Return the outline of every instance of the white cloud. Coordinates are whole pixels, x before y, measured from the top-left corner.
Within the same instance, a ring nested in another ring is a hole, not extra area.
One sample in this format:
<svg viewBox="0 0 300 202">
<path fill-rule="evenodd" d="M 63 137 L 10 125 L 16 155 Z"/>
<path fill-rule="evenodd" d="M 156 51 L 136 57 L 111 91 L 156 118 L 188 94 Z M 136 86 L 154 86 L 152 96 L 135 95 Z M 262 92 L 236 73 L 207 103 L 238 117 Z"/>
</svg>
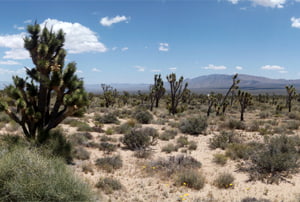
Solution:
<svg viewBox="0 0 300 202">
<path fill-rule="evenodd" d="M 254 6 L 259 6 L 275 8 L 283 8 L 285 3 L 286 3 L 286 0 L 247 0 L 251 2 L 252 2 Z M 233 4 L 237 4 L 240 0 L 227 0 Z M 295 0 L 297 1 L 299 0 Z"/>
<path fill-rule="evenodd" d="M 30 56 L 29 52 L 24 49 L 18 48 L 14 49 L 12 49 L 8 51 L 5 51 L 5 56 L 2 58 L 7 59 L 14 59 L 14 60 L 29 59 L 30 57 Z"/>
<path fill-rule="evenodd" d="M 41 25 L 42 29 L 45 25 L 48 29 L 53 29 L 53 31 L 58 31 L 59 29 L 63 29 L 64 33 L 66 34 L 65 39 L 66 37 L 65 47 L 68 51 L 70 53 L 97 52 L 105 52 L 108 50 L 107 49 L 103 43 L 99 42 L 97 35 L 97 34 L 88 28 L 78 23 L 73 23 L 61 21 L 54 19 L 46 19 Z"/>
<path fill-rule="evenodd" d="M 214 70 L 223 70 L 228 68 L 225 66 L 218 66 L 210 64 L 208 66 L 204 67 L 203 68 L 203 69 Z"/>
<path fill-rule="evenodd" d="M 25 28 L 23 26 L 19 26 L 15 25 L 14 26 L 13 25 L 14 29 L 20 30 L 24 30 Z"/>
<path fill-rule="evenodd" d="M 278 73 L 285 74 L 289 72 L 285 70 L 281 70 L 282 71 L 278 71 L 280 72 Z"/>
<path fill-rule="evenodd" d="M 128 50 L 130 48 L 126 47 L 124 47 L 120 50 L 122 51 L 123 51 L 123 52 Z"/>
<path fill-rule="evenodd" d="M 113 47 L 112 49 L 113 51 L 117 50 L 117 47 Z"/>
<path fill-rule="evenodd" d="M 151 72 L 161 72 L 161 70 L 157 69 L 152 69 Z"/>
<path fill-rule="evenodd" d="M 176 71 L 177 69 L 177 67 L 170 67 L 169 70 L 172 71 Z"/>
<path fill-rule="evenodd" d="M 240 66 L 238 66 L 234 67 L 238 70 L 242 70 L 244 68 Z"/>
<path fill-rule="evenodd" d="M 80 74 L 84 72 L 81 70 L 76 70 L 76 73 L 80 73 Z"/>
<path fill-rule="evenodd" d="M 298 18 L 292 17 L 291 19 L 292 25 L 291 26 L 295 28 L 300 28 L 300 18 Z"/>
<path fill-rule="evenodd" d="M 24 23 L 27 24 L 32 23 L 32 20 L 28 19 L 29 20 L 25 20 Z"/>
<path fill-rule="evenodd" d="M 136 71 L 143 72 L 144 72 L 146 68 L 141 66 L 137 66 L 133 67 L 136 68 L 138 70 Z"/>
<path fill-rule="evenodd" d="M 233 4 L 237 4 L 239 0 L 227 0 Z"/>
<path fill-rule="evenodd" d="M 25 37 L 25 33 L 21 32 L 23 33 L 11 35 L 0 35 L 0 47 L 10 48 L 12 49 L 23 48 L 23 44 L 24 44 L 23 38 Z"/>
<path fill-rule="evenodd" d="M 103 18 L 100 20 L 100 24 L 104 26 L 111 26 L 112 24 L 119 23 L 124 21 L 128 22 L 128 21 L 130 18 L 131 17 L 121 16 L 118 15 L 112 18 L 107 17 L 107 16 Z"/>
<path fill-rule="evenodd" d="M 262 66 L 261 69 L 268 70 L 283 70 L 286 68 L 276 65 L 264 65 L 266 66 Z"/>
<path fill-rule="evenodd" d="M 167 43 L 160 43 L 159 46 L 159 51 L 166 51 L 164 52 L 169 51 L 169 44 Z"/>
<path fill-rule="evenodd" d="M 9 60 L 5 61 L 0 61 L 0 65 L 20 65 L 20 63 L 15 61 Z"/>
<path fill-rule="evenodd" d="M 92 71 L 95 72 L 101 72 L 101 70 L 96 68 L 93 68 Z"/>
<path fill-rule="evenodd" d="M 14 75 L 19 74 L 17 75 L 25 73 L 25 69 L 23 68 L 17 70 L 13 70 L 2 68 L 0 68 L 0 73 L 1 75 L 6 74 Z"/>
</svg>

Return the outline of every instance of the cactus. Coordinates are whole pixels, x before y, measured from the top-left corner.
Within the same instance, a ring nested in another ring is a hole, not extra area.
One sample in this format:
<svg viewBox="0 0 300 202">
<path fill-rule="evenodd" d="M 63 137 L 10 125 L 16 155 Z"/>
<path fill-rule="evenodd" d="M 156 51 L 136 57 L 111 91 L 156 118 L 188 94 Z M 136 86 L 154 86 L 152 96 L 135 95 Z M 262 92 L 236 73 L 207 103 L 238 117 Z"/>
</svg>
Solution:
<svg viewBox="0 0 300 202">
<path fill-rule="evenodd" d="M 166 77 L 170 85 L 170 89 L 171 93 L 170 95 L 171 101 L 171 105 L 169 106 L 169 110 L 173 115 L 177 113 L 177 109 L 178 105 L 182 98 L 182 97 L 187 89 L 188 83 L 185 83 L 183 88 L 183 79 L 185 79 L 181 76 L 177 82 L 176 78 L 176 74 L 174 72 Z"/>
<path fill-rule="evenodd" d="M 30 25 L 26 28 L 30 35 L 24 38 L 24 47 L 29 51 L 34 67 L 30 69 L 26 68 L 27 77 L 24 79 L 17 76 L 13 76 L 13 84 L 8 86 L 4 91 L 6 92 L 8 99 L 2 99 L 0 105 L 0 109 L 4 111 L 17 123 L 22 127 L 25 136 L 29 139 L 33 139 L 38 143 L 42 143 L 49 138 L 49 131 L 54 128 L 59 124 L 67 117 L 88 105 L 88 96 L 83 87 L 83 81 L 75 75 L 76 70 L 76 66 L 75 62 L 69 63 L 64 70 L 64 63 L 66 52 L 63 48 L 65 39 L 63 30 L 60 30 L 56 33 L 51 30 L 49 31 L 45 26 L 42 30 L 37 23 Z"/>
<path fill-rule="evenodd" d="M 238 93 L 238 100 L 240 104 L 241 109 L 240 114 L 241 112 L 240 119 L 242 121 L 244 121 L 244 113 L 246 108 L 250 105 L 251 105 L 251 103 L 252 97 L 250 93 L 243 91 L 239 90 Z"/>
<path fill-rule="evenodd" d="M 287 86 L 285 87 L 287 91 L 286 105 L 287 105 L 289 112 L 291 112 L 292 106 L 292 101 L 296 96 L 296 90 L 294 86 L 292 85 Z"/>
<path fill-rule="evenodd" d="M 164 96 L 166 90 L 165 90 L 163 81 L 160 74 L 158 76 L 157 73 L 154 77 L 154 83 L 151 87 L 150 85 L 150 93 L 149 97 L 150 101 L 150 109 L 152 112 L 153 108 L 155 102 L 155 107 L 158 108 L 160 99 Z"/>
</svg>

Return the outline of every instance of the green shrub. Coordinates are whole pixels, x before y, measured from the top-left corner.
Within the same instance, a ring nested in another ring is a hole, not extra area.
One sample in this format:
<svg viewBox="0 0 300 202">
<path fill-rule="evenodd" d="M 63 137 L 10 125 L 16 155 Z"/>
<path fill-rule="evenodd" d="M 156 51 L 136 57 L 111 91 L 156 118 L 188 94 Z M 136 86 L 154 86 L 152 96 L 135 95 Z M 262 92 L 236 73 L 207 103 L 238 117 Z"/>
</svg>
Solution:
<svg viewBox="0 0 300 202">
<path fill-rule="evenodd" d="M 109 172 L 111 172 L 116 169 L 120 169 L 123 165 L 123 162 L 120 156 L 118 155 L 116 156 L 108 157 L 98 158 L 96 161 L 96 165 L 100 168 Z"/>
<path fill-rule="evenodd" d="M 290 130 L 297 130 L 299 128 L 300 124 L 300 122 L 299 121 L 291 120 L 293 121 L 288 121 L 286 125 L 286 128 Z"/>
<path fill-rule="evenodd" d="M 235 178 L 234 178 L 232 174 L 224 172 L 225 173 L 220 173 L 214 181 L 214 184 L 219 188 L 225 188 L 225 189 L 229 188 L 233 188 L 234 185 L 233 184 Z"/>
<path fill-rule="evenodd" d="M 96 121 L 103 124 L 119 124 L 119 121 L 117 117 L 114 113 L 109 113 L 105 114 L 101 116 L 97 116 L 95 117 L 95 121 Z"/>
<path fill-rule="evenodd" d="M 207 127 L 208 126 L 206 118 L 202 117 L 192 117 L 185 119 L 180 122 L 180 126 L 179 127 L 181 131 L 181 132 L 193 135 L 198 135 L 202 133 Z"/>
<path fill-rule="evenodd" d="M 162 148 L 162 152 L 170 153 L 174 151 L 178 151 L 178 147 L 171 143 L 168 144 Z"/>
<path fill-rule="evenodd" d="M 90 158 L 90 154 L 86 149 L 82 147 L 77 147 L 79 148 L 75 148 L 74 153 L 74 157 L 81 160 L 88 160 Z"/>
<path fill-rule="evenodd" d="M 277 182 L 278 178 L 281 172 L 288 172 L 295 171 L 299 166 L 299 138 L 292 137 L 288 137 L 284 135 L 280 135 L 282 136 L 277 136 L 270 139 L 266 141 L 266 146 L 261 150 L 254 155 L 253 155 L 251 159 L 253 164 L 253 169 L 260 174 L 261 179 L 266 178 L 269 183 Z M 268 178 L 269 174 L 272 174 L 272 178 Z"/>
<path fill-rule="evenodd" d="M 235 132 L 233 131 L 220 131 L 222 132 L 218 135 L 215 135 L 214 137 L 210 139 L 209 147 L 212 149 L 214 149 L 218 148 L 223 149 L 223 150 L 227 148 L 227 146 L 231 143 L 235 143 L 239 142 L 239 139 L 235 136 L 237 136 Z"/>
<path fill-rule="evenodd" d="M 213 157 L 213 162 L 220 165 L 225 165 L 227 162 L 227 158 L 224 154 L 216 153 L 218 154 L 214 154 Z"/>
<path fill-rule="evenodd" d="M 89 138 L 91 138 L 89 139 L 93 138 L 86 134 L 90 134 L 87 132 L 82 132 L 84 133 L 80 132 L 82 133 L 76 133 L 72 134 L 69 136 L 68 137 L 68 141 L 74 146 L 87 146 Z"/>
<path fill-rule="evenodd" d="M 246 128 L 244 122 L 238 120 L 230 119 L 230 120 L 226 122 L 227 127 L 230 129 L 237 129 L 244 130 Z"/>
<path fill-rule="evenodd" d="M 269 112 L 265 111 L 263 111 L 259 113 L 260 120 L 261 119 L 265 119 L 269 117 L 270 116 Z"/>
<path fill-rule="evenodd" d="M 194 141 L 189 141 L 188 146 L 188 150 L 196 150 L 197 148 L 197 143 Z"/>
<path fill-rule="evenodd" d="M 0 160 L 0 201 L 92 201 L 92 198 L 90 190 L 87 185 L 81 183 L 65 165 L 60 159 L 41 156 L 36 150 L 30 150 L 26 148 L 16 148 L 12 151 L 1 155 Z"/>
<path fill-rule="evenodd" d="M 132 150 L 147 149 L 149 146 L 154 145 L 158 142 L 157 141 L 159 135 L 156 129 L 148 127 L 144 127 L 146 128 L 133 128 L 130 133 L 126 134 L 123 139 L 122 141 L 124 145 L 126 145 L 127 148 Z"/>
<path fill-rule="evenodd" d="M 117 180 L 113 178 L 109 177 L 104 177 L 106 178 L 100 178 L 97 183 L 96 186 L 97 188 L 101 189 L 107 194 L 111 194 L 113 191 L 122 189 L 122 184 Z"/>
<path fill-rule="evenodd" d="M 243 199 L 242 198 L 241 202 L 272 202 L 270 200 L 266 199 L 258 199 L 254 197 L 247 197 Z"/>
<path fill-rule="evenodd" d="M 185 136 L 181 136 L 178 138 L 177 139 L 176 143 L 177 141 L 177 147 L 180 147 L 178 148 L 183 147 L 184 147 L 188 145 L 189 143 L 188 138 Z"/>
<path fill-rule="evenodd" d="M 105 134 L 108 135 L 113 135 L 114 133 L 114 129 L 112 128 L 108 128 L 105 130 Z"/>
<path fill-rule="evenodd" d="M 176 180 L 176 185 L 181 186 L 186 186 L 194 189 L 199 190 L 203 188 L 205 183 L 205 178 L 201 173 L 197 171 L 192 169 L 187 169 L 189 170 L 185 170 L 179 173 Z"/>
<path fill-rule="evenodd" d="M 126 134 L 130 133 L 131 129 L 135 127 L 136 126 L 136 122 L 132 120 L 130 120 L 126 122 L 115 128 L 116 133 L 125 134 Z"/>
<path fill-rule="evenodd" d="M 99 145 L 99 150 L 103 151 L 108 154 L 112 152 L 116 151 L 117 147 L 115 144 L 113 144 L 106 142 L 101 142 Z"/>
<path fill-rule="evenodd" d="M 253 153 L 254 149 L 254 148 L 247 144 L 239 143 L 231 143 L 233 144 L 229 144 L 226 149 L 226 156 L 234 160 L 238 159 L 242 159 L 246 160 L 249 159 L 250 155 Z"/>
<path fill-rule="evenodd" d="M 101 143 L 102 142 L 108 142 L 106 141 L 115 142 L 118 140 L 116 138 L 110 137 L 106 135 L 102 135 L 100 138 Z"/>
<path fill-rule="evenodd" d="M 165 130 L 159 137 L 160 140 L 167 141 L 175 138 L 178 132 L 177 131 L 177 130 L 172 129 L 170 130 Z"/>
<path fill-rule="evenodd" d="M 133 115 L 133 116 L 139 123 L 144 124 L 149 124 L 153 118 L 152 114 L 150 112 L 140 109 L 136 111 Z"/>
</svg>

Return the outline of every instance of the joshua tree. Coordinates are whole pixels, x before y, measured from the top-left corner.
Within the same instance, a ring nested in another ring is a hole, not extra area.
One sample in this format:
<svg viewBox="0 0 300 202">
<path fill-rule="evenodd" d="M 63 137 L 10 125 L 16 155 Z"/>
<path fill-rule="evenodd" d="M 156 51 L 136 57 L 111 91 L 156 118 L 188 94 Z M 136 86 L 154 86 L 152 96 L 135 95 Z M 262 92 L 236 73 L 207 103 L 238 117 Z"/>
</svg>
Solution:
<svg viewBox="0 0 300 202">
<path fill-rule="evenodd" d="M 212 93 L 207 95 L 208 100 L 208 104 L 207 117 L 211 116 L 210 115 L 212 106 L 216 103 L 216 97 L 214 93 L 212 91 Z"/>
<path fill-rule="evenodd" d="M 287 93 L 286 104 L 288 108 L 289 112 L 291 112 L 292 104 L 292 100 L 295 98 L 296 94 L 296 90 L 294 86 L 292 85 L 288 85 L 290 86 L 286 86 Z"/>
<path fill-rule="evenodd" d="M 244 113 L 246 108 L 250 105 L 251 105 L 251 103 L 252 97 L 250 93 L 242 91 L 239 90 L 238 93 L 238 98 L 240 105 L 241 109 L 240 114 L 241 112 L 240 120 L 243 121 L 244 121 Z"/>
<path fill-rule="evenodd" d="M 0 104 L 0 109 L 5 111 L 12 119 L 22 127 L 25 136 L 29 139 L 33 139 L 38 143 L 42 143 L 49 138 L 49 131 L 54 128 L 66 118 L 84 107 L 88 105 L 88 96 L 83 87 L 83 81 L 75 75 L 76 70 L 76 66 L 75 62 L 69 63 L 64 70 L 64 63 L 66 52 L 63 48 L 65 40 L 63 30 L 60 30 L 56 33 L 51 30 L 50 31 L 45 27 L 41 30 L 40 25 L 36 24 L 30 25 L 26 28 L 30 35 L 24 38 L 24 47 L 29 51 L 34 67 L 30 69 L 26 68 L 27 77 L 24 79 L 17 76 L 13 76 L 13 84 L 8 86 L 5 91 L 9 100 L 3 100 Z"/>
<path fill-rule="evenodd" d="M 116 101 L 118 94 L 117 90 L 112 87 L 112 86 L 104 84 L 101 84 L 101 87 L 103 91 L 103 95 L 105 102 L 105 107 L 107 107 L 107 108 L 114 105 L 116 102 Z"/>
<path fill-rule="evenodd" d="M 170 89 L 171 93 L 170 95 L 171 99 L 171 104 L 169 108 L 169 110 L 173 115 L 177 113 L 177 109 L 178 105 L 182 98 L 182 97 L 187 89 L 188 83 L 185 83 L 183 88 L 183 79 L 185 79 L 181 76 L 177 82 L 176 78 L 176 74 L 174 72 L 166 77 L 170 85 Z"/>
<path fill-rule="evenodd" d="M 240 81 L 241 80 L 237 80 L 238 74 L 235 74 L 232 78 L 233 81 L 232 84 L 228 90 L 221 103 L 220 102 L 220 107 L 222 107 L 222 113 L 224 114 L 228 105 L 229 105 L 229 101 L 228 103 L 227 99 L 230 93 L 232 94 L 231 101 L 230 103 L 232 104 L 233 103 L 233 99 L 235 91 L 239 88 L 238 85 Z M 219 115 L 219 109 L 217 112 L 217 115 Z"/>
<path fill-rule="evenodd" d="M 155 107 L 158 108 L 160 99 L 164 96 L 166 90 L 165 89 L 163 85 L 164 85 L 162 78 L 161 80 L 161 75 L 157 75 L 157 73 L 154 77 L 154 84 L 150 86 L 150 93 L 149 97 L 150 101 L 150 110 L 152 111 L 155 102 Z"/>
</svg>

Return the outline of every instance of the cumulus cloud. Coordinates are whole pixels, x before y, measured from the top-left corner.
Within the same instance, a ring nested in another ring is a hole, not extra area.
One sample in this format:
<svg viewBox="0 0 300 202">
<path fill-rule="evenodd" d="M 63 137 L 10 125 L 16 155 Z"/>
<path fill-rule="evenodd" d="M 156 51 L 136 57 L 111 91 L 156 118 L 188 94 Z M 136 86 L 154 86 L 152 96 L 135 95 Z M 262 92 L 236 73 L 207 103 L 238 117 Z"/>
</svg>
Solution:
<svg viewBox="0 0 300 202">
<path fill-rule="evenodd" d="M 92 52 L 103 52 L 108 51 L 104 44 L 99 41 L 97 34 L 88 28 L 78 23 L 73 23 L 61 21 L 54 19 L 46 19 L 41 25 L 42 29 L 45 25 L 49 29 L 53 28 L 53 31 L 57 31 L 62 28 L 65 34 L 65 47 L 68 52 L 73 54 L 77 53 Z M 29 53 L 23 48 L 24 42 L 23 40 L 27 33 L 23 32 L 19 34 L 9 35 L 0 35 L 0 47 L 8 48 L 11 50 L 6 51 L 3 58 L 8 59 L 29 59 Z"/>
<path fill-rule="evenodd" d="M 144 72 L 146 68 L 142 66 L 135 66 L 134 68 L 138 69 L 137 70 L 137 71 L 142 72 Z"/>
<path fill-rule="evenodd" d="M 278 73 L 285 74 L 289 72 L 285 70 L 281 70 L 282 71 L 278 71 L 280 72 Z"/>
<path fill-rule="evenodd" d="M 24 30 L 25 28 L 26 27 L 14 25 L 14 27 L 13 25 L 14 29 L 20 30 Z"/>
<path fill-rule="evenodd" d="M 107 16 L 103 18 L 100 20 L 100 24 L 103 26 L 110 26 L 116 23 L 124 22 L 122 21 L 128 22 L 128 21 L 130 18 L 131 17 L 121 16 L 118 15 L 112 18 L 107 17 Z"/>
<path fill-rule="evenodd" d="M 170 67 L 169 70 L 172 71 L 176 71 L 177 69 L 177 67 Z"/>
<path fill-rule="evenodd" d="M 32 20 L 28 19 L 29 20 L 25 20 L 24 23 L 27 24 L 32 23 Z"/>
<path fill-rule="evenodd" d="M 93 68 L 92 71 L 95 72 L 101 72 L 101 70 L 97 68 Z"/>
<path fill-rule="evenodd" d="M 152 69 L 151 72 L 161 72 L 161 70 L 157 69 Z"/>
<path fill-rule="evenodd" d="M 164 52 L 169 51 L 169 44 L 167 43 L 160 43 L 159 46 L 159 51 L 166 51 Z"/>
<path fill-rule="evenodd" d="M 24 68 L 16 70 L 12 70 L 3 68 L 0 68 L 0 73 L 1 75 L 6 74 L 14 75 L 19 74 L 17 75 L 25 73 L 25 69 Z"/>
<path fill-rule="evenodd" d="M 120 50 L 122 51 L 123 51 L 123 52 L 128 50 L 130 48 L 126 47 L 124 47 Z"/>
<path fill-rule="evenodd" d="M 240 66 L 238 66 L 234 67 L 238 70 L 242 70 L 244 68 Z"/>
<path fill-rule="evenodd" d="M 248 1 L 253 3 L 254 6 L 259 6 L 275 8 L 283 8 L 285 3 L 288 1 L 284 0 L 248 0 Z M 230 2 L 234 4 L 236 4 L 241 0 L 227 0 Z M 297 1 L 299 0 L 295 0 Z"/>
<path fill-rule="evenodd" d="M 266 66 L 262 66 L 261 69 L 266 70 L 283 70 L 286 68 L 276 65 L 264 65 Z"/>
<path fill-rule="evenodd" d="M 58 31 L 59 29 L 63 29 L 64 33 L 66 34 L 65 39 L 66 37 L 65 47 L 68 51 L 70 53 L 97 52 L 104 52 L 108 51 L 104 44 L 99 41 L 96 33 L 89 29 L 89 28 L 82 25 L 78 23 L 73 23 L 61 21 L 54 19 L 47 19 L 41 24 L 41 28 L 45 26 L 50 29 L 51 29 L 52 27 L 53 31 Z"/>
<path fill-rule="evenodd" d="M 9 60 L 5 61 L 0 61 L 0 65 L 20 65 L 20 63 L 15 61 Z"/>
<path fill-rule="evenodd" d="M 292 17 L 291 19 L 292 25 L 291 26 L 295 28 L 300 28 L 300 18 L 298 18 Z"/>
<path fill-rule="evenodd" d="M 212 70 L 224 70 L 228 68 L 225 66 L 221 66 L 223 65 L 219 66 L 218 66 L 210 64 L 208 66 L 204 67 L 203 68 L 203 69 Z"/>
</svg>

